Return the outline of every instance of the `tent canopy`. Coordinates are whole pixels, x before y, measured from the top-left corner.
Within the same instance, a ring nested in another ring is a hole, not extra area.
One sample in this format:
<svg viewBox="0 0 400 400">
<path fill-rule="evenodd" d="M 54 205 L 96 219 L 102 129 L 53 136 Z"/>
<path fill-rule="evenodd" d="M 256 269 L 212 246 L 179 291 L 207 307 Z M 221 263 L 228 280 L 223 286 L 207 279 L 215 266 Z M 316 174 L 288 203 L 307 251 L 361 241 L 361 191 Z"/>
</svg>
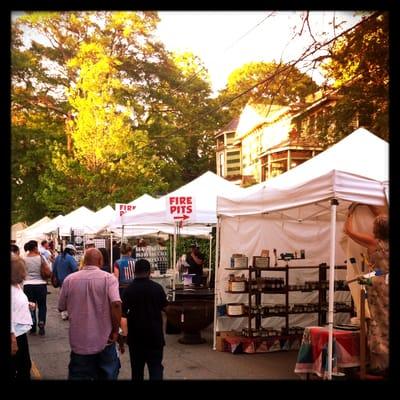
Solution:
<svg viewBox="0 0 400 400">
<path fill-rule="evenodd" d="M 182 197 L 183 196 L 192 196 L 195 201 L 195 211 L 193 217 L 184 223 L 188 225 L 204 225 L 216 223 L 216 199 L 218 195 L 223 195 L 228 196 L 238 194 L 245 189 L 243 189 L 209 171 L 180 188 L 156 200 L 151 204 L 147 205 L 145 211 L 139 208 L 122 216 L 122 223 L 125 225 L 141 225 L 164 224 L 174 225 L 174 223 L 167 214 L 167 199 L 172 196 Z"/>
<path fill-rule="evenodd" d="M 83 206 L 75 210 L 64 216 L 64 219 L 59 227 L 61 236 L 69 236 L 71 232 L 71 229 L 76 230 L 83 230 L 84 233 L 93 231 L 93 226 L 90 226 L 90 221 L 92 220 L 92 216 L 96 213 Z"/>
<path fill-rule="evenodd" d="M 385 193 L 388 187 L 388 143 L 364 129 L 360 128 L 330 148 L 311 159 L 277 177 L 244 190 L 241 194 L 234 196 L 218 196 L 218 214 L 227 216 L 246 215 L 280 212 L 280 217 L 285 216 L 292 219 L 301 220 L 317 216 L 329 218 L 329 209 L 326 205 L 326 200 L 335 198 L 341 201 L 338 208 L 339 213 L 346 212 L 350 202 L 356 202 L 380 206 L 384 206 L 387 202 Z M 298 207 L 309 206 L 305 208 Z"/>
</svg>

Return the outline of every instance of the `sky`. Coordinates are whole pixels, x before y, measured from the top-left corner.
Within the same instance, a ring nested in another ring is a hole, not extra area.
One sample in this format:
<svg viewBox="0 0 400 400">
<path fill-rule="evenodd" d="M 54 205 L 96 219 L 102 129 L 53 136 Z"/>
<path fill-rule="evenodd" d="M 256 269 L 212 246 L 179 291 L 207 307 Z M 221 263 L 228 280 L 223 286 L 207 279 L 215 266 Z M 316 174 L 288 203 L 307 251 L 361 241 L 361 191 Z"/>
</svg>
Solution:
<svg viewBox="0 0 400 400">
<path fill-rule="evenodd" d="M 232 71 L 246 63 L 253 61 L 280 61 L 289 62 L 295 60 L 306 48 L 313 41 L 305 25 L 302 36 L 293 34 L 300 32 L 302 24 L 301 11 L 233 11 L 159 11 L 160 21 L 158 25 L 156 35 L 164 44 L 167 49 L 171 51 L 181 52 L 188 51 L 193 53 L 201 59 L 208 71 L 214 96 L 226 85 L 229 75 Z M 331 38 L 360 21 L 361 16 L 355 16 L 353 11 L 310 11 L 310 26 L 315 39 L 325 41 Z M 324 78 L 316 69 L 307 73 L 320 85 Z M 334 31 L 332 24 L 333 16 L 337 22 L 346 21 Z M 14 11 L 12 15 L 12 20 L 24 13 Z M 322 32 L 326 32 L 326 36 L 321 36 Z"/>
<path fill-rule="evenodd" d="M 298 36 L 291 40 L 294 27 L 298 33 L 301 29 L 301 11 L 292 11 L 276 12 L 271 16 L 271 11 L 175 11 L 173 12 L 159 12 L 160 22 L 158 26 L 158 35 L 169 51 L 191 51 L 203 61 L 210 75 L 214 94 L 225 86 L 229 75 L 233 70 L 251 61 L 279 61 L 282 55 L 283 61 L 291 61 L 297 58 L 313 40 L 305 26 L 302 37 Z M 330 38 L 360 21 L 360 16 L 354 17 L 354 12 L 310 11 L 310 26 L 313 34 L 318 41 L 322 32 L 327 32 L 326 38 Z M 334 31 L 331 24 L 334 15 L 336 23 L 343 20 L 347 21 L 342 26 Z M 319 85 L 324 78 L 318 72 L 314 71 L 313 78 Z"/>
</svg>

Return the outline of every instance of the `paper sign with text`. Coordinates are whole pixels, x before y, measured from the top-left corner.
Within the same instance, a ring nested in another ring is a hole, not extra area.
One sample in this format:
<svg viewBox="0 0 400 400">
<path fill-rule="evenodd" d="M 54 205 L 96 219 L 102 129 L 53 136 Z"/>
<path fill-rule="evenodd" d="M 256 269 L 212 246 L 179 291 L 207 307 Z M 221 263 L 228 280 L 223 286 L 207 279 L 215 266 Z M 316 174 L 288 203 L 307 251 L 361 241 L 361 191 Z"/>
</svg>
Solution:
<svg viewBox="0 0 400 400">
<path fill-rule="evenodd" d="M 137 207 L 135 206 L 130 204 L 116 203 L 115 208 L 117 215 L 117 216 L 121 217 L 124 214 L 128 212 L 132 211 Z"/>
<path fill-rule="evenodd" d="M 184 222 L 195 218 L 195 201 L 194 197 L 190 196 L 168 196 L 166 199 L 167 204 L 166 205 L 167 214 L 167 218 L 175 222 Z"/>
</svg>

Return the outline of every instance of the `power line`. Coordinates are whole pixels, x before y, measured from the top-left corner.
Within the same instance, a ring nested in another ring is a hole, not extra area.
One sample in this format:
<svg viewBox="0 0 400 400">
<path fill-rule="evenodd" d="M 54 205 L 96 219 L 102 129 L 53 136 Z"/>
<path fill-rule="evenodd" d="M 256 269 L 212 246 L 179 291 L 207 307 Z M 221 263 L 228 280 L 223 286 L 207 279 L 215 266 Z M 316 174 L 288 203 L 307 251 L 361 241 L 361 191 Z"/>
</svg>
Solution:
<svg viewBox="0 0 400 400">
<path fill-rule="evenodd" d="M 247 32 L 237 39 L 222 52 L 221 55 L 225 54 L 226 52 L 232 48 L 242 39 L 250 33 L 259 26 L 266 20 L 271 17 L 274 13 L 275 12 L 271 12 Z M 177 87 L 172 90 L 172 93 L 176 92 L 179 89 L 187 85 L 195 79 L 206 67 L 204 65 L 200 70 L 193 74 L 185 81 L 178 85 L 178 87 Z"/>
<path fill-rule="evenodd" d="M 288 64 L 280 70 L 279 69 L 280 66 L 277 67 L 276 71 L 263 80 L 258 82 L 242 92 L 211 110 L 206 112 L 200 113 L 197 119 L 195 119 L 182 126 L 177 128 L 178 130 L 182 130 L 197 122 L 201 120 L 204 116 L 212 114 L 246 94 L 250 92 L 255 88 L 261 85 L 270 81 L 277 76 L 282 73 L 292 68 L 299 63 L 304 60 L 311 55 L 335 41 L 339 38 L 363 24 L 374 17 L 380 13 L 376 12 L 371 15 L 326 42 L 322 44 L 316 45 L 314 49 L 310 52 L 307 51 L 315 45 L 313 43 L 298 59 L 293 62 Z M 202 136 L 202 133 L 187 133 L 187 136 Z M 157 136 L 156 138 L 165 138 L 165 136 Z"/>
</svg>

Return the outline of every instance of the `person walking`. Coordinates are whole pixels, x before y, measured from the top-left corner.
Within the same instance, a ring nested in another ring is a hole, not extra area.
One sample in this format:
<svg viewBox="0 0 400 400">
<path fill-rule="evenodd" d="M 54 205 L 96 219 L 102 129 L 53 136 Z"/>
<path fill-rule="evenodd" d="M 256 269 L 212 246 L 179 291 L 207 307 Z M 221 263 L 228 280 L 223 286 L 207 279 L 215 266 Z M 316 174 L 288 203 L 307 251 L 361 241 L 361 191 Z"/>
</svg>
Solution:
<svg viewBox="0 0 400 400">
<path fill-rule="evenodd" d="M 147 364 L 150 380 L 162 380 L 164 368 L 162 364 L 163 354 L 163 350 L 165 343 L 163 328 L 163 319 L 162 314 L 168 304 L 164 290 L 161 285 L 155 282 L 150 279 L 150 264 L 148 260 L 144 259 L 140 259 L 136 261 L 134 279 L 124 291 L 122 299 L 122 315 L 123 324 L 127 323 L 127 342 L 129 349 L 132 376 L 132 380 L 144 380 L 144 366 Z"/>
<path fill-rule="evenodd" d="M 62 287 L 64 281 L 67 276 L 72 273 L 78 271 L 78 264 L 74 256 L 76 252 L 75 247 L 71 244 L 67 244 L 63 252 L 57 256 L 53 264 L 53 272 L 54 278 L 57 282 L 59 287 Z M 61 313 L 61 317 L 64 321 L 68 319 L 68 313 L 65 311 Z"/>
<path fill-rule="evenodd" d="M 24 259 L 16 255 L 12 255 L 11 258 L 11 356 L 10 365 L 11 381 L 25 381 L 31 379 L 30 373 L 31 367 L 31 362 L 27 334 L 32 326 L 32 317 L 29 309 L 34 305 L 30 305 L 28 299 L 21 286 L 26 276 L 26 265 Z"/>
<path fill-rule="evenodd" d="M 118 289 L 118 282 L 115 276 L 100 269 L 103 263 L 102 254 L 97 248 L 91 248 L 84 253 L 84 265 L 82 269 L 66 277 L 62 286 L 58 303 L 58 311 L 68 311 L 70 323 L 69 330 L 69 339 L 71 348 L 68 378 L 72 380 L 96 380 L 100 379 L 109 380 L 117 379 L 121 365 L 117 352 L 116 343 L 121 320 L 121 301 Z"/>
<path fill-rule="evenodd" d="M 41 268 L 42 262 L 47 263 L 44 258 L 40 254 L 38 248 L 38 241 L 32 240 L 25 244 L 24 248 L 27 252 L 27 255 L 23 258 L 26 264 L 27 272 L 26 281 L 25 279 L 23 289 L 29 301 L 37 304 L 38 314 L 38 321 L 37 323 L 36 309 L 31 311 L 33 324 L 30 333 L 35 335 L 38 325 L 39 331 L 39 335 L 44 336 L 45 334 L 45 328 L 47 309 L 47 282 L 41 277 Z"/>
<path fill-rule="evenodd" d="M 103 264 L 101 268 L 104 271 L 111 273 L 110 266 L 109 258 L 109 254 L 107 249 L 103 247 L 99 248 L 99 250 L 102 254 L 103 258 Z"/>
<path fill-rule="evenodd" d="M 114 275 L 115 275 L 119 282 L 119 287 L 120 295 L 122 298 L 123 292 L 125 289 L 132 281 L 134 277 L 135 265 L 135 260 L 131 256 L 132 248 L 128 243 L 123 243 L 120 250 L 121 254 L 121 258 L 115 262 L 113 267 L 114 271 Z"/>
</svg>

